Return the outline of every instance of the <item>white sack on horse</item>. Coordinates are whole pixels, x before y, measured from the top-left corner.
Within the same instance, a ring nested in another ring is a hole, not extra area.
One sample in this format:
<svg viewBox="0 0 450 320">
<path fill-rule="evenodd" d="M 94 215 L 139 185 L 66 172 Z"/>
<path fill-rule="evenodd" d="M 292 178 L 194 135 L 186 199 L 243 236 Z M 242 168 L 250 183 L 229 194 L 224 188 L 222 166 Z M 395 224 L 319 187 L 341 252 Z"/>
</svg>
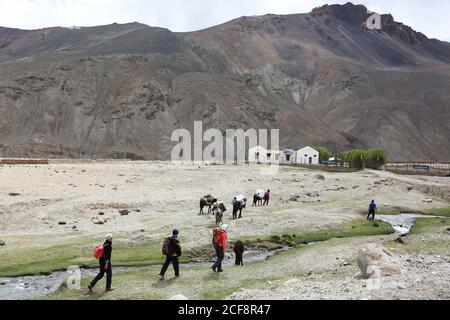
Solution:
<svg viewBox="0 0 450 320">
<path fill-rule="evenodd" d="M 247 200 L 245 196 L 243 195 L 239 195 L 235 197 L 236 201 L 240 202 L 244 204 L 248 201 Z"/>
<path fill-rule="evenodd" d="M 256 191 L 255 194 L 257 196 L 261 199 L 263 199 L 265 194 L 265 191 L 260 189 Z"/>
</svg>

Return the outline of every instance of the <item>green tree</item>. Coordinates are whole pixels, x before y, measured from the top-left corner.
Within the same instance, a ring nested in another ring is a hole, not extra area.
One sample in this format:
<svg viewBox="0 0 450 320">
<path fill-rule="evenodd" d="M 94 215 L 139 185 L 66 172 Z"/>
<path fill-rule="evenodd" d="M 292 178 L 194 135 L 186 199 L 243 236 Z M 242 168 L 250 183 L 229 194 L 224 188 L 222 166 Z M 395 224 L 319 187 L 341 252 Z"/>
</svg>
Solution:
<svg viewBox="0 0 450 320">
<path fill-rule="evenodd" d="M 387 157 L 385 151 L 382 149 L 378 148 L 376 149 L 372 149 L 368 150 L 364 149 L 355 149 L 339 153 L 338 157 L 344 161 L 349 163 L 352 168 L 356 168 L 360 169 L 364 166 L 368 168 L 378 169 L 385 165 L 387 161 Z"/>
<path fill-rule="evenodd" d="M 319 152 L 319 158 L 321 163 L 330 159 L 330 153 L 327 148 L 323 147 L 316 147 L 318 148 L 314 148 Z"/>
<path fill-rule="evenodd" d="M 368 150 L 367 155 L 366 166 L 369 168 L 375 169 L 379 169 L 386 164 L 387 160 L 387 156 L 384 150 L 379 148 L 377 149 L 372 149 Z"/>
</svg>

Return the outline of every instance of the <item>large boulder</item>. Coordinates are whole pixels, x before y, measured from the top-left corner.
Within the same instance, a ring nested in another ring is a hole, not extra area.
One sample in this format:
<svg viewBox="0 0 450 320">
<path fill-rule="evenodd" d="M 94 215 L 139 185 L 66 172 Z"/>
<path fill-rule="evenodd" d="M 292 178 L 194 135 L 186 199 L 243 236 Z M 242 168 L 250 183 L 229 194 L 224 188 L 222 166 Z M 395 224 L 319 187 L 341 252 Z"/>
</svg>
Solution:
<svg viewBox="0 0 450 320">
<path fill-rule="evenodd" d="M 388 250 L 383 247 L 379 245 L 373 244 L 369 244 L 361 249 L 358 253 L 357 258 L 357 262 L 360 269 L 364 277 L 369 278 L 372 276 L 388 276 L 397 274 L 401 274 L 404 272 L 405 268 Z"/>
</svg>

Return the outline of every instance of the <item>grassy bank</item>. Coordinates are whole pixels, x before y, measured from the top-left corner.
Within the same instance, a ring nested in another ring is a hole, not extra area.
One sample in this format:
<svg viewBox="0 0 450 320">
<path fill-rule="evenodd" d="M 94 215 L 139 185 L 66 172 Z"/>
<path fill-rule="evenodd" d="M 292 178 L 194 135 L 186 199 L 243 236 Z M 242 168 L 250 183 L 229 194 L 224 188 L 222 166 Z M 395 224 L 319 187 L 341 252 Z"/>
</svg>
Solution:
<svg viewBox="0 0 450 320">
<path fill-rule="evenodd" d="M 55 271 L 67 270 L 68 266 L 76 265 L 93 269 L 99 265 L 92 255 L 93 240 L 81 243 L 73 242 L 62 245 L 40 248 L 31 248 L 19 249 L 3 253 L 0 262 L 0 277 L 11 277 L 18 276 L 48 274 Z M 327 229 L 312 231 L 299 231 L 285 232 L 262 239 L 258 238 L 251 238 L 241 239 L 250 247 L 261 247 L 271 250 L 278 248 L 280 244 L 294 246 L 315 242 L 325 241 L 334 238 L 344 238 L 388 234 L 395 232 L 388 223 L 380 222 L 372 223 L 361 219 L 340 226 L 333 229 Z M 157 242 L 151 242 L 132 247 L 124 247 L 118 246 L 114 247 L 113 258 L 114 266 L 149 266 L 162 264 L 161 243 Z M 199 258 L 207 258 L 215 255 L 211 247 L 200 247 L 186 252 L 180 260 L 183 263 L 193 261 Z"/>
<path fill-rule="evenodd" d="M 76 265 L 88 268 L 97 267 L 99 262 L 93 257 L 93 245 L 94 241 L 90 242 L 78 243 L 72 243 L 44 248 L 35 248 L 19 249 L 2 254 L 2 258 L 0 261 L 0 277 L 13 277 L 18 276 L 47 274 L 56 271 L 65 271 L 71 265 Z M 133 266 L 156 265 L 161 264 L 163 258 L 161 252 L 161 243 L 152 242 L 133 247 L 114 247 L 114 266 Z M 186 262 L 189 260 L 183 257 L 181 262 Z"/>
<path fill-rule="evenodd" d="M 450 219 L 444 218 L 421 218 L 416 220 L 415 224 L 411 230 L 410 234 L 404 239 L 404 243 L 402 244 L 392 241 L 386 244 L 387 247 L 393 247 L 401 252 L 418 254 L 422 253 L 437 255 L 439 254 L 444 255 L 448 255 L 448 251 L 450 246 L 450 242 L 447 238 L 435 235 L 443 232 L 450 227 Z"/>
<path fill-rule="evenodd" d="M 265 238 L 250 238 L 244 239 L 247 244 L 260 243 L 265 243 L 286 244 L 292 246 L 296 246 L 316 242 L 326 241 L 335 238 L 345 238 L 365 236 L 382 235 L 394 233 L 394 231 L 390 224 L 383 222 L 370 222 L 363 219 L 359 219 L 342 225 L 333 229 L 325 229 L 313 231 L 291 232 L 284 233 L 280 235 L 275 235 Z"/>
<path fill-rule="evenodd" d="M 432 232 L 443 227 L 450 227 L 450 219 L 446 218 L 423 218 L 419 219 L 416 219 L 415 223 L 410 232 L 410 235 L 417 235 L 429 232 Z"/>
<path fill-rule="evenodd" d="M 115 274 L 113 278 L 113 286 L 117 289 L 111 293 L 104 293 L 104 280 L 99 284 L 92 294 L 88 294 L 86 288 L 91 279 L 83 276 L 81 290 L 71 290 L 64 288 L 49 296 L 42 298 L 53 300 L 74 300 L 78 299 L 99 300 L 119 300 L 126 299 L 165 300 L 176 294 L 181 294 L 190 299 L 207 300 L 218 300 L 228 298 L 232 293 L 247 289 L 265 289 L 274 285 L 280 285 L 290 279 L 298 279 L 306 277 L 308 272 L 313 269 L 317 272 L 322 272 L 323 261 L 327 261 L 332 265 L 337 263 L 336 256 L 347 259 L 331 248 L 342 246 L 354 246 L 352 237 L 344 239 L 331 239 L 312 246 L 300 246 L 287 251 L 280 252 L 265 261 L 251 264 L 246 264 L 242 267 L 226 266 L 223 273 L 213 273 L 208 266 L 181 266 L 181 278 L 171 278 L 173 274 L 172 268 L 168 269 L 167 280 L 159 281 L 157 277 L 160 267 L 156 266 Z M 355 266 L 343 267 L 345 269 L 351 269 L 353 274 Z M 358 243 L 365 241 L 363 237 Z"/>
</svg>

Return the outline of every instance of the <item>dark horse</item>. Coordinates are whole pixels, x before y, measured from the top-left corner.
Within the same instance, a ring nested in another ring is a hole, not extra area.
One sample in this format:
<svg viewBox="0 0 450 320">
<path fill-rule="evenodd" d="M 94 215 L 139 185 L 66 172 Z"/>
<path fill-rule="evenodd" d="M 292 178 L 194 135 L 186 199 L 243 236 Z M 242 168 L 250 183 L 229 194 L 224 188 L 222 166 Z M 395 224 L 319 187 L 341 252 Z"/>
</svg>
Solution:
<svg viewBox="0 0 450 320">
<path fill-rule="evenodd" d="M 208 214 L 210 214 L 212 210 L 212 206 L 218 201 L 217 199 L 210 195 L 209 195 L 200 199 L 200 210 L 199 215 L 205 214 L 203 210 L 205 206 L 207 206 L 209 207 L 208 212 Z"/>
<path fill-rule="evenodd" d="M 263 200 L 265 199 L 258 194 L 255 194 L 253 197 L 253 206 L 262 206 L 263 204 Z"/>
<path fill-rule="evenodd" d="M 237 201 L 235 198 L 233 201 L 233 220 L 238 219 L 236 218 L 241 219 L 242 217 L 242 211 L 246 206 L 246 202 L 244 201 Z M 237 213 L 239 212 L 239 217 L 237 217 Z"/>
</svg>

